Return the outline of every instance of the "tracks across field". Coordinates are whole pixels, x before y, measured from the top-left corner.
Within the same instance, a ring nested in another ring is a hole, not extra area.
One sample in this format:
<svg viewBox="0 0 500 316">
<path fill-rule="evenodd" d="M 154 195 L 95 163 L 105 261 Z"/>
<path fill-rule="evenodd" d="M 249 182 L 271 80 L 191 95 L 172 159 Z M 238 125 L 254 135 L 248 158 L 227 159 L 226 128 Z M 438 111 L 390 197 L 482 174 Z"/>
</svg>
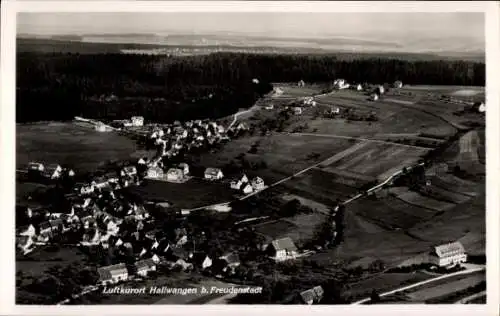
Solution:
<svg viewBox="0 0 500 316">
<path fill-rule="evenodd" d="M 441 280 L 453 277 L 459 275 L 464 275 L 473 273 L 485 270 L 485 267 L 480 267 L 478 268 L 474 268 L 466 270 L 460 271 L 445 275 L 419 282 L 392 290 L 378 295 L 381 297 L 387 296 L 393 294 L 411 289 L 430 283 Z M 358 305 L 366 303 L 370 301 L 370 298 L 366 298 L 355 302 L 351 304 Z"/>
<path fill-rule="evenodd" d="M 307 133 L 297 132 L 291 133 L 283 132 L 280 134 L 299 136 L 310 136 L 330 138 L 341 139 L 349 139 L 362 141 L 366 142 L 381 143 L 410 148 L 423 149 L 430 149 L 427 147 L 417 146 L 413 145 L 401 144 L 401 143 L 382 140 L 358 137 L 345 136 L 339 135 L 327 134 Z"/>
</svg>

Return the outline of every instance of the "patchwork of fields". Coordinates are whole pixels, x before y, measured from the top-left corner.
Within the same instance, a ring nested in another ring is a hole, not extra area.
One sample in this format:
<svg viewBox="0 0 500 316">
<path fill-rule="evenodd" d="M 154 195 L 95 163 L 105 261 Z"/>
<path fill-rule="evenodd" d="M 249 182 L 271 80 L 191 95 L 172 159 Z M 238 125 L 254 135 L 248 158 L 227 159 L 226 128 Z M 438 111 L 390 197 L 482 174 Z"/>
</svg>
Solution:
<svg viewBox="0 0 500 316">
<path fill-rule="evenodd" d="M 287 200 L 296 199 L 313 209 L 312 214 L 304 214 L 251 225 L 269 240 L 289 236 L 300 244 L 312 237 L 318 225 L 322 223 L 329 208 L 358 194 L 362 188 L 376 181 L 380 182 L 404 167 L 415 164 L 422 156 L 457 132 L 456 128 L 439 117 L 456 110 L 456 106 L 436 101 L 434 105 L 419 103 L 425 90 L 411 90 L 412 95 L 389 97 L 397 101 L 368 102 L 362 92 L 342 91 L 317 98 L 319 109 L 335 106 L 363 111 L 374 111 L 380 118 L 375 122 L 347 122 L 341 119 L 327 119 L 304 115 L 298 118 L 286 129 L 290 131 L 298 124 L 307 123 L 306 133 L 339 136 L 360 137 L 366 140 L 279 133 L 271 133 L 267 136 L 245 136 L 227 143 L 215 152 L 204 153 L 195 158 L 198 165 L 222 168 L 242 155 L 247 162 L 264 162 L 266 166 L 244 171 L 251 177 L 260 175 L 268 185 L 307 168 L 311 169 L 270 189 L 281 194 L 284 204 Z M 364 266 L 377 259 L 382 259 L 388 265 L 395 265 L 426 252 L 432 245 L 460 239 L 469 253 L 483 254 L 485 250 L 485 182 L 480 177 L 464 179 L 458 173 L 450 172 L 428 177 L 429 185 L 416 191 L 401 187 L 383 190 L 375 195 L 361 198 L 346 206 L 344 241 L 336 248 L 315 254 L 307 259 L 323 263 L 344 260 L 355 266 Z M 138 151 L 135 142 L 114 133 L 100 133 L 70 124 L 34 124 L 17 126 L 17 164 L 20 169 L 33 160 L 49 163 L 69 164 L 79 171 L 91 171 L 104 164 L 106 160 L 122 160 L 132 158 Z M 130 188 L 130 192 L 146 200 L 166 200 L 181 208 L 192 208 L 235 199 L 227 181 L 212 183 L 194 178 L 183 184 L 149 180 L 142 186 Z M 484 130 L 469 132 L 435 159 L 450 163 L 450 170 L 456 162 L 465 170 L 477 174 L 484 169 Z M 366 289 L 376 288 L 380 290 L 396 287 L 407 282 L 417 282 L 429 276 L 417 274 L 384 274 L 350 286 L 348 294 L 354 296 L 366 296 Z M 285 100 L 319 93 L 320 87 L 282 85 L 284 92 L 282 96 L 270 100 Z M 425 140 L 427 148 L 386 142 L 372 142 L 368 138 L 396 142 L 401 139 Z M 275 115 L 274 111 L 255 110 L 254 121 Z M 17 196 L 38 188 L 28 185 L 18 187 Z M 414 299 L 425 300 L 424 293 L 414 292 Z M 437 287 L 433 290 L 438 294 L 443 290 Z M 245 121 L 252 122 L 252 117 L 244 117 Z"/>
</svg>

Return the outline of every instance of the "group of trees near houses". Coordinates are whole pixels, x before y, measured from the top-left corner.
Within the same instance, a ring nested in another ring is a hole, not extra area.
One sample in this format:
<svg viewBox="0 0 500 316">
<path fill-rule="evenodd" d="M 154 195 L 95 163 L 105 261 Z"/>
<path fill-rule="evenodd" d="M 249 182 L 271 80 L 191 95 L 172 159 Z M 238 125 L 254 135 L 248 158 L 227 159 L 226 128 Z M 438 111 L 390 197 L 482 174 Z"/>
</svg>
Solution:
<svg viewBox="0 0 500 316">
<path fill-rule="evenodd" d="M 228 115 L 253 104 L 258 98 L 272 89 L 270 82 L 295 82 L 302 79 L 308 82 L 329 82 L 336 78 L 342 77 L 350 81 L 363 82 L 393 82 L 396 78 L 410 84 L 454 85 L 485 85 L 485 64 L 466 61 L 413 61 L 377 58 L 353 60 L 341 60 L 332 55 L 275 55 L 232 53 L 216 53 L 198 56 L 177 56 L 106 54 L 19 53 L 17 60 L 17 121 L 66 120 L 78 115 L 102 119 L 114 119 L 127 118 L 132 115 L 143 115 L 147 120 L 162 121 L 182 120 L 205 117 L 218 117 Z M 254 77 L 260 80 L 258 84 L 253 82 Z"/>
</svg>

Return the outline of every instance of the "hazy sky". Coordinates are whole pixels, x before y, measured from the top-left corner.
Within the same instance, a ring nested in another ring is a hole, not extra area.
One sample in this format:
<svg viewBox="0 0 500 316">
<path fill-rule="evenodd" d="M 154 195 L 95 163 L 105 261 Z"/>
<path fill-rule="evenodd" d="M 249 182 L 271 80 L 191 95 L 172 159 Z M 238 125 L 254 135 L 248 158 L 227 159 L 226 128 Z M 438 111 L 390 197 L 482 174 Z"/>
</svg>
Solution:
<svg viewBox="0 0 500 316">
<path fill-rule="evenodd" d="M 194 33 L 205 34 L 225 32 L 286 37 L 315 36 L 353 36 L 378 38 L 382 35 L 387 40 L 396 39 L 402 36 L 413 36 L 421 38 L 434 37 L 464 36 L 478 41 L 484 41 L 484 15 L 479 13 L 323 13 L 239 13 L 18 13 L 18 32 L 44 35 L 96 33 L 156 33 L 161 34 L 184 33 Z"/>
</svg>

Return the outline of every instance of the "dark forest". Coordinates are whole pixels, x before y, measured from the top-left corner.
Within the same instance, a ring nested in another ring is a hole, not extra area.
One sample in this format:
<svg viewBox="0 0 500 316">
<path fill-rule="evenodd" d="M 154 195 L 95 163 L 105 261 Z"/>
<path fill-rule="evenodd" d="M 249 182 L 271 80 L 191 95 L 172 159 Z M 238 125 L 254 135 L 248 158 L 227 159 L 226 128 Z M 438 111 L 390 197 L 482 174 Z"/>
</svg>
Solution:
<svg viewBox="0 0 500 316">
<path fill-rule="evenodd" d="M 327 83 L 339 77 L 353 82 L 389 83 L 399 79 L 408 84 L 475 86 L 485 86 L 485 64 L 476 62 L 444 60 L 430 61 L 417 61 L 375 58 L 352 60 L 339 59 L 331 55 L 272 55 L 233 53 L 218 53 L 194 56 L 161 56 L 106 54 L 19 53 L 17 61 L 17 122 L 28 122 L 48 120 L 70 120 L 76 115 L 104 120 L 128 118 L 133 115 L 142 115 L 148 121 L 168 122 L 179 120 L 222 117 L 252 105 L 258 98 L 272 90 L 271 82 L 295 82 L 302 79 L 309 83 Z M 258 85 L 251 81 L 255 78 L 259 80 Z"/>
</svg>

